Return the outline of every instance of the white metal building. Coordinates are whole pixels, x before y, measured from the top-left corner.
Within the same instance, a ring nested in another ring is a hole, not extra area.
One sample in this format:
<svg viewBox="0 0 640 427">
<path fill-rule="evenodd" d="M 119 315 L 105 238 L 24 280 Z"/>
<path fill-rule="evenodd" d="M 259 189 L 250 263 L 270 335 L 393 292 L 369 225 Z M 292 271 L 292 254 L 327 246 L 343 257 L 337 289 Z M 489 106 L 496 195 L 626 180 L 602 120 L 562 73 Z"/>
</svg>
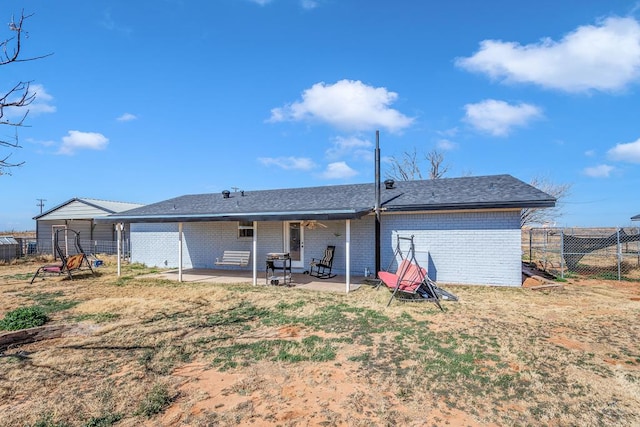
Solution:
<svg viewBox="0 0 640 427">
<path fill-rule="evenodd" d="M 115 253 L 117 237 L 116 237 L 115 222 L 96 222 L 95 219 L 143 206 L 140 204 L 110 201 L 87 198 L 73 198 L 33 218 L 36 222 L 37 249 L 39 253 L 53 253 L 53 241 L 55 230 L 62 228 L 69 228 L 80 233 L 82 245 L 86 251 L 94 253 Z M 125 230 L 125 236 L 128 236 L 128 226 Z"/>
</svg>

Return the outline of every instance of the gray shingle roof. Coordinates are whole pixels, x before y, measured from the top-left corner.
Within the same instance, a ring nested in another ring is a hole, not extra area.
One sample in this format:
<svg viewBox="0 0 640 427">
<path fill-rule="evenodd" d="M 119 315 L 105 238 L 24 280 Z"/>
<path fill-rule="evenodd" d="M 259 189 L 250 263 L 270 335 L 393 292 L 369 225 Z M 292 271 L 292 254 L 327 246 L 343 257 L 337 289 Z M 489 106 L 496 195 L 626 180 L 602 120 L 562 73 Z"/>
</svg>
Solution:
<svg viewBox="0 0 640 427">
<path fill-rule="evenodd" d="M 221 193 L 185 195 L 123 212 L 107 216 L 103 220 L 130 222 L 177 222 L 182 221 L 253 220 L 338 219 L 357 218 L 372 212 L 375 205 L 375 183 L 234 192 L 226 199 Z M 391 190 L 381 184 L 381 207 L 387 211 L 400 212 L 461 209 L 517 208 L 536 207 L 553 207 L 556 201 L 553 197 L 509 175 L 485 176 L 397 182 Z"/>
<path fill-rule="evenodd" d="M 115 213 L 121 212 L 143 206 L 142 204 L 122 202 L 102 200 L 101 199 L 85 198 L 77 198 L 77 197 L 66 201 L 32 218 L 35 220 L 43 219 L 50 219 L 48 218 L 43 218 L 54 212 L 61 210 L 75 202 L 81 203 L 89 208 L 95 209 L 95 214 L 100 216 Z M 65 219 L 75 219 L 70 212 L 65 212 Z M 80 217 L 86 219 L 86 215 Z M 98 213 L 98 211 L 102 211 L 102 213 Z"/>
<path fill-rule="evenodd" d="M 639 214 L 637 215 L 636 215 L 632 217 L 631 216 L 631 220 L 640 220 L 640 214 Z"/>
</svg>

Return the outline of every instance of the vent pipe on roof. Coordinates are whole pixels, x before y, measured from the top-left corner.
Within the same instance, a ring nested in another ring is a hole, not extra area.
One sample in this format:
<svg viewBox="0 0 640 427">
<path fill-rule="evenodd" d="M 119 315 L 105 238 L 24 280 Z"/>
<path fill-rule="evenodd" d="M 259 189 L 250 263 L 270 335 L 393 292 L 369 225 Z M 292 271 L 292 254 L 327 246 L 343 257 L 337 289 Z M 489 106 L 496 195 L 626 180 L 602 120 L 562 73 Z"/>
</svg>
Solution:
<svg viewBox="0 0 640 427">
<path fill-rule="evenodd" d="M 385 189 L 393 189 L 394 187 L 395 181 L 392 179 L 388 179 L 384 181 Z"/>
<path fill-rule="evenodd" d="M 379 130 L 376 130 L 376 137 L 375 160 L 375 213 L 375 228 L 374 232 L 375 236 L 375 274 L 381 270 L 381 215 L 380 172 L 380 159 L 379 136 Z"/>
<path fill-rule="evenodd" d="M 226 199 L 230 198 L 230 191 L 226 190 L 224 190 L 223 192 L 222 190 L 222 195 L 224 199 Z"/>
</svg>

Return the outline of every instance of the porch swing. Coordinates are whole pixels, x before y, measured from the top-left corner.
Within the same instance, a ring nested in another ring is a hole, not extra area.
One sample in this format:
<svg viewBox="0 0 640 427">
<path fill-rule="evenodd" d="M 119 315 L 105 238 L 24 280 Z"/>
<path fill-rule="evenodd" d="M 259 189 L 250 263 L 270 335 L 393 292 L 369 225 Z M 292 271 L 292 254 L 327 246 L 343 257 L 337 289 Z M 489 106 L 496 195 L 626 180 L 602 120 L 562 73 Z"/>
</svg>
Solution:
<svg viewBox="0 0 640 427">
<path fill-rule="evenodd" d="M 378 278 L 381 280 L 379 286 L 384 283 L 387 288 L 392 291 L 392 295 L 386 307 L 390 305 L 394 298 L 400 301 L 409 302 L 433 302 L 442 312 L 444 310 L 440 303 L 441 299 L 457 301 L 458 298 L 454 295 L 439 288 L 434 281 L 429 278 L 426 269 L 420 266 L 416 258 L 415 253 L 414 234 L 409 237 L 403 237 L 397 234 L 396 247 L 392 259 L 386 271 L 378 271 Z M 400 245 L 404 242 L 408 242 L 409 248 L 405 256 Z M 389 271 L 394 262 L 400 262 L 395 273 Z"/>
<path fill-rule="evenodd" d="M 72 272 L 88 269 L 95 277 L 96 274 L 92 267 L 87 255 L 82 248 L 80 241 L 80 233 L 74 230 L 65 228 L 56 230 L 54 236 L 54 247 L 55 251 L 60 258 L 60 263 L 46 265 L 39 267 L 35 274 L 31 279 L 30 284 L 33 284 L 34 280 L 39 276 L 44 276 L 48 274 L 53 274 L 60 275 L 65 274 L 69 279 L 73 280 Z M 65 234 L 64 238 L 66 242 L 68 232 L 74 234 L 75 255 L 70 255 L 61 249 L 59 234 L 62 232 Z"/>
</svg>

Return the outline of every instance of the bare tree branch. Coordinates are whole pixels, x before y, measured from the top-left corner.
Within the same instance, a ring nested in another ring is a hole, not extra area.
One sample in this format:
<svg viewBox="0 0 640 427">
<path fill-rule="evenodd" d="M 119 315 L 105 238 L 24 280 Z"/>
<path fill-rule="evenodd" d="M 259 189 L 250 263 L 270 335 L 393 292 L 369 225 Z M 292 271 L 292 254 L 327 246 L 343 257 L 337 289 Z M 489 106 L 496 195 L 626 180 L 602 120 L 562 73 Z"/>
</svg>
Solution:
<svg viewBox="0 0 640 427">
<path fill-rule="evenodd" d="M 23 36 L 28 38 L 28 33 L 24 32 L 23 25 L 25 20 L 33 16 L 33 14 L 24 16 L 24 10 L 23 10 L 17 23 L 15 21 L 13 15 L 9 24 L 9 30 L 15 32 L 15 36 L 6 39 L 0 42 L 0 50 L 2 51 L 2 55 L 0 55 L 0 66 L 15 62 L 27 62 L 43 58 L 52 55 L 52 53 L 36 57 L 22 58 L 20 56 Z"/>
<path fill-rule="evenodd" d="M 405 181 L 422 179 L 421 173 L 417 159 L 417 153 L 415 147 L 412 152 L 404 152 L 402 158 L 400 160 L 393 156 L 390 158 L 391 166 L 391 171 L 387 172 L 387 177 L 393 179 L 400 181 Z"/>
<path fill-rule="evenodd" d="M 449 167 L 443 164 L 444 158 L 443 154 L 435 149 L 428 153 L 426 157 L 430 164 L 430 179 L 438 179 L 443 177 L 448 171 Z"/>
<path fill-rule="evenodd" d="M 561 213 L 562 203 L 563 200 L 569 193 L 572 184 L 559 184 L 553 183 L 546 178 L 538 177 L 534 177 L 529 184 L 554 197 L 557 200 L 555 208 L 526 208 L 521 211 L 521 227 L 537 225 L 554 225 Z"/>
<path fill-rule="evenodd" d="M 0 124 L 14 126 L 23 126 L 24 121 L 29 111 L 26 111 L 20 120 L 16 121 L 10 121 L 9 119 L 5 119 L 5 108 L 10 107 L 24 107 L 29 105 L 34 101 L 36 94 L 30 91 L 30 86 L 31 82 L 19 82 L 12 88 L 2 96 L 0 96 Z"/>
<path fill-rule="evenodd" d="M 2 95 L 0 95 L 0 125 L 6 125 L 16 127 L 22 127 L 29 112 L 28 109 L 16 119 L 12 119 L 13 113 L 8 115 L 8 112 L 18 108 L 28 107 L 35 99 L 36 94 L 30 90 L 31 81 L 20 81 Z M 7 65 L 14 63 L 36 60 L 50 55 L 46 55 L 37 57 L 21 58 L 21 54 L 23 38 L 28 36 L 23 27 L 24 21 L 34 15 L 25 15 L 23 9 L 17 22 L 12 15 L 8 26 L 10 31 L 13 35 L 0 42 L 0 66 Z M 10 175 L 9 170 L 11 168 L 21 166 L 24 162 L 13 163 L 8 161 L 11 154 L 0 158 L 0 175 Z M 11 140 L 0 138 L 0 147 L 20 148 L 17 132 Z"/>
<path fill-rule="evenodd" d="M 412 152 L 404 152 L 401 160 L 394 157 L 390 157 L 391 170 L 386 174 L 388 178 L 394 179 L 400 181 L 419 180 L 423 179 L 417 152 L 415 147 Z M 429 179 L 438 179 L 443 177 L 448 170 L 448 166 L 443 165 L 444 158 L 443 154 L 434 149 L 423 158 L 429 162 Z"/>
</svg>

